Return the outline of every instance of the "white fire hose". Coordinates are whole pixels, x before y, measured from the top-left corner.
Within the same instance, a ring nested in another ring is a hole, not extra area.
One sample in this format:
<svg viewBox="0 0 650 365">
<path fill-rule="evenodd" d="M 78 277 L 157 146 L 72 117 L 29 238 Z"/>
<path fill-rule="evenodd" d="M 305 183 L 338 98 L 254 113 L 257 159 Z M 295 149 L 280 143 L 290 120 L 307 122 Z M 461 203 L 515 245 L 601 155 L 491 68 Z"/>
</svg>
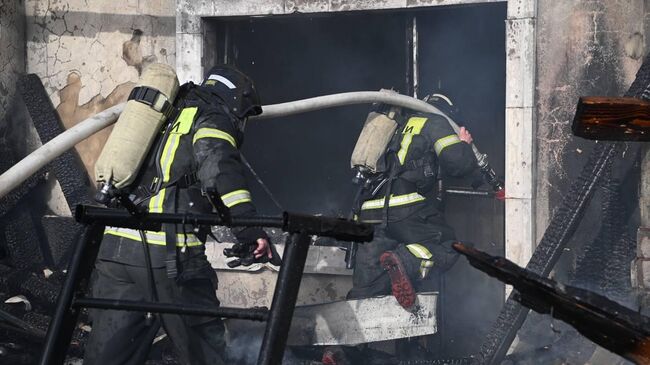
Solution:
<svg viewBox="0 0 650 365">
<path fill-rule="evenodd" d="M 0 199 L 6 195 L 50 162 L 83 140 L 114 123 L 122 112 L 126 103 L 121 103 L 81 122 L 57 136 L 24 158 L 0 176 Z M 445 116 L 454 130 L 458 133 L 460 129 L 456 123 L 437 108 L 421 100 L 389 91 L 364 91 L 360 92 L 351 92 L 328 95 L 284 103 L 263 106 L 263 114 L 250 119 L 252 120 L 265 119 L 285 116 L 323 109 L 340 106 L 378 102 L 398 106 L 416 111 L 433 113 Z M 473 150 L 480 165 L 487 162 L 484 154 L 480 153 L 476 147 L 472 145 Z"/>
</svg>

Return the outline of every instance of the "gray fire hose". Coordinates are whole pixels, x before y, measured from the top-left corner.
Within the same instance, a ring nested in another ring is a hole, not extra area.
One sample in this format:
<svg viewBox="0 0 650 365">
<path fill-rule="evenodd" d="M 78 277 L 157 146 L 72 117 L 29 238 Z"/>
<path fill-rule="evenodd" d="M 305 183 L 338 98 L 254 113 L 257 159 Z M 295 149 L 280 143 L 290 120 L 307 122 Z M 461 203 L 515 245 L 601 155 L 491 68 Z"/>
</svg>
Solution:
<svg viewBox="0 0 650 365">
<path fill-rule="evenodd" d="M 124 108 L 125 102 L 104 111 L 79 123 L 42 146 L 20 161 L 0 176 L 0 198 L 3 197 L 44 166 L 78 143 L 115 122 Z M 278 104 L 263 106 L 263 114 L 250 119 L 254 120 L 274 118 L 340 106 L 370 103 L 384 103 L 418 111 L 444 115 L 457 134 L 460 129 L 456 123 L 437 108 L 423 101 L 407 96 L 388 91 L 364 91 L 334 94 Z M 489 168 L 487 155 L 480 153 L 475 145 L 471 145 L 481 168 Z"/>
</svg>

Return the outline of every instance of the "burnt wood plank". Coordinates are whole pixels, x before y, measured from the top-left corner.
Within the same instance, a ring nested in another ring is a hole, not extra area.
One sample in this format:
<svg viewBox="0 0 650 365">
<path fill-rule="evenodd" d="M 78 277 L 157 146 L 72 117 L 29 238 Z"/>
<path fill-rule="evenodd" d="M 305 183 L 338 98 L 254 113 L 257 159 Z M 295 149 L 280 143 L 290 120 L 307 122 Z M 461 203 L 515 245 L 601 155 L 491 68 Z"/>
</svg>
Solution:
<svg viewBox="0 0 650 365">
<path fill-rule="evenodd" d="M 65 131 L 64 127 L 57 112 L 52 103 L 39 77 L 34 74 L 29 74 L 20 78 L 18 85 L 28 111 L 34 123 L 36 129 L 43 144 L 48 142 Z M 52 172 L 60 184 L 68 205 L 72 212 L 77 204 L 91 203 L 91 184 L 84 166 L 76 150 L 72 149 L 66 152 L 54 160 L 48 165 L 47 169 Z"/>
<path fill-rule="evenodd" d="M 574 135 L 589 139 L 617 141 L 650 141 L 650 102 L 640 99 L 628 97 L 615 98 L 607 97 L 581 97 L 579 101 L 572 127 Z"/>
</svg>

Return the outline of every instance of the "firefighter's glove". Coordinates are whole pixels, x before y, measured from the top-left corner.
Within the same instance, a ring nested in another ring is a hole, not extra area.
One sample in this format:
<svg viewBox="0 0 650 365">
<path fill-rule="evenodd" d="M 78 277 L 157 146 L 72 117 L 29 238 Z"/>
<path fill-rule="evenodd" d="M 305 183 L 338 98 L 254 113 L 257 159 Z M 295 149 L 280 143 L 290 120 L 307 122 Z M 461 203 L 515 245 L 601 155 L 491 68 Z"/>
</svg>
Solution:
<svg viewBox="0 0 650 365">
<path fill-rule="evenodd" d="M 229 248 L 224 249 L 224 255 L 227 257 L 236 257 L 236 259 L 226 263 L 231 268 L 237 267 L 241 265 L 245 266 L 249 266 L 255 263 L 270 263 L 277 266 L 281 265 L 281 260 L 274 246 L 266 234 L 262 229 L 251 227 L 237 233 L 236 235 L 239 242 L 234 244 Z M 271 258 L 265 253 L 258 258 L 255 258 L 254 253 L 257 247 L 257 241 L 259 238 L 266 239 L 272 254 Z"/>
<path fill-rule="evenodd" d="M 236 257 L 236 259 L 231 261 L 227 261 L 227 265 L 231 268 L 237 267 L 241 265 L 245 266 L 249 266 L 256 262 L 256 260 L 253 253 L 258 245 L 255 241 L 251 243 L 237 243 L 233 244 L 230 248 L 225 248 L 223 252 L 226 257 Z M 260 259 L 264 257 L 263 255 Z"/>
</svg>

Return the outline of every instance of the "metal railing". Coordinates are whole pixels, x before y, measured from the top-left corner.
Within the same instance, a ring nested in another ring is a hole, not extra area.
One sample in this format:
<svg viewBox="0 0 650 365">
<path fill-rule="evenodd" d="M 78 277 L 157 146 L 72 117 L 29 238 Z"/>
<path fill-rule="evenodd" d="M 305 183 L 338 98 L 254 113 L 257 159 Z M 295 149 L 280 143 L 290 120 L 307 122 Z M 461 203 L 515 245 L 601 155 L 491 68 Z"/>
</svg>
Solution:
<svg viewBox="0 0 650 365">
<path fill-rule="evenodd" d="M 76 244 L 68 269 L 66 279 L 57 302 L 56 312 L 48 329 L 40 365 L 63 364 L 81 307 L 92 308 L 221 317 L 263 321 L 267 324 L 257 363 L 261 365 L 280 364 L 283 357 L 305 263 L 311 240 L 309 235 L 315 235 L 359 242 L 372 241 L 373 231 L 372 226 L 341 219 L 290 213 L 285 213 L 280 217 L 253 217 L 233 218 L 227 226 L 255 226 L 279 228 L 290 234 L 284 253 L 274 292 L 271 308 L 247 308 L 207 307 L 156 302 L 148 302 L 91 298 L 84 297 L 102 239 L 105 226 L 109 226 L 147 230 L 160 230 L 161 225 L 166 223 L 199 226 L 224 225 L 219 216 L 212 214 L 149 213 L 135 216 L 127 211 L 80 205 L 76 209 L 75 218 L 86 226 L 81 238 Z"/>
</svg>

